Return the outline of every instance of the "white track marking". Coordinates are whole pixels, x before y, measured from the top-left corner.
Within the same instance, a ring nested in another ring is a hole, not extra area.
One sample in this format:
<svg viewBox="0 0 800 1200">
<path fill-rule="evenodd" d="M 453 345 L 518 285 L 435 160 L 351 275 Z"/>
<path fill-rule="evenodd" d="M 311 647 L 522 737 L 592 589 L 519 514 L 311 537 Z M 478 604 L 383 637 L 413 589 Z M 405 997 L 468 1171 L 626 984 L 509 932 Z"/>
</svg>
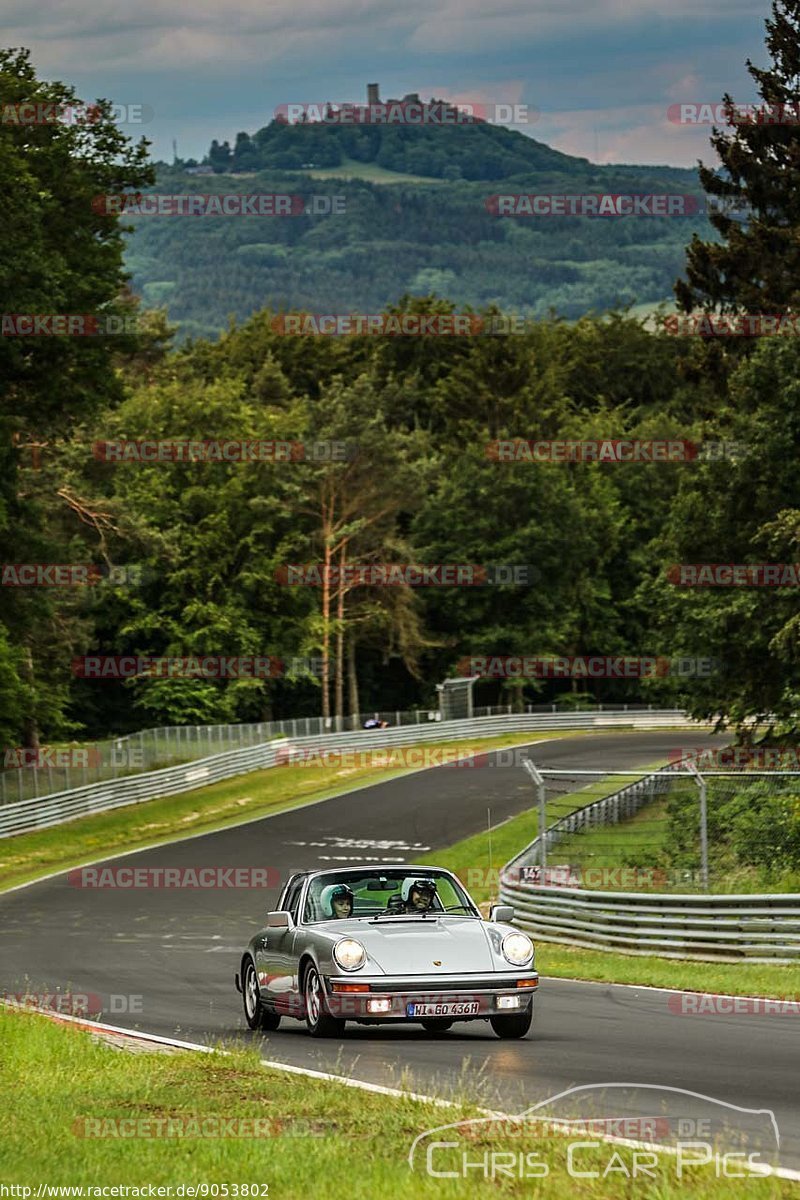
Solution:
<svg viewBox="0 0 800 1200">
<path fill-rule="evenodd" d="M 660 992 L 669 995 L 687 995 L 710 996 L 728 999 L 755 1001 L 773 1000 L 778 1002 L 789 999 L 785 997 L 765 996 L 748 996 L 719 992 L 707 991 L 703 989 L 682 989 L 630 983 L 620 983 L 612 981 L 598 980 L 588 980 L 574 977 L 548 976 L 540 974 L 541 979 L 553 983 L 566 982 L 599 986 L 621 988 L 627 988 L 639 991 L 647 991 Z"/>
</svg>

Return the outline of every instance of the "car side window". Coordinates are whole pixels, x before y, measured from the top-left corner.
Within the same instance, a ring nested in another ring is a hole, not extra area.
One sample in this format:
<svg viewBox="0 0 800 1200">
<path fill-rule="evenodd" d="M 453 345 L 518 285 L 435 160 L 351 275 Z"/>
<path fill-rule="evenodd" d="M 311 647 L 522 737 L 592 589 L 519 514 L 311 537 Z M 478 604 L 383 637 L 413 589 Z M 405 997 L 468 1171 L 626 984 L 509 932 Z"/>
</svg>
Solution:
<svg viewBox="0 0 800 1200">
<path fill-rule="evenodd" d="M 298 917 L 299 903 L 304 881 L 301 879 L 290 889 L 285 902 L 285 911 L 290 912 L 294 921 L 297 922 Z"/>
<path fill-rule="evenodd" d="M 278 908 L 282 911 L 288 911 L 287 900 L 293 895 L 296 884 L 304 878 L 303 873 L 297 872 L 290 876 L 282 890 L 279 899 Z"/>
</svg>

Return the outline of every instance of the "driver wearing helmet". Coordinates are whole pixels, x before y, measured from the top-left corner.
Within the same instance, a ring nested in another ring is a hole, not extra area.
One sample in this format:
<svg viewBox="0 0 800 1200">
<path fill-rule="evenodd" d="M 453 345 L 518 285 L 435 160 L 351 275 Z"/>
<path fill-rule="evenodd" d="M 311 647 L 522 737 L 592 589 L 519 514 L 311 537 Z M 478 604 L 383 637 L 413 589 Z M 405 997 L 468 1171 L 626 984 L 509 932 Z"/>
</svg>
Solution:
<svg viewBox="0 0 800 1200">
<path fill-rule="evenodd" d="M 403 882 L 401 890 L 401 899 L 406 913 L 424 913 L 432 909 L 436 892 L 436 885 L 434 880 L 429 878 L 406 878 Z"/>
<path fill-rule="evenodd" d="M 333 884 L 324 888 L 321 894 L 320 901 L 323 916 L 337 919 L 345 919 L 352 916 L 354 905 L 354 893 L 347 884 Z"/>
</svg>

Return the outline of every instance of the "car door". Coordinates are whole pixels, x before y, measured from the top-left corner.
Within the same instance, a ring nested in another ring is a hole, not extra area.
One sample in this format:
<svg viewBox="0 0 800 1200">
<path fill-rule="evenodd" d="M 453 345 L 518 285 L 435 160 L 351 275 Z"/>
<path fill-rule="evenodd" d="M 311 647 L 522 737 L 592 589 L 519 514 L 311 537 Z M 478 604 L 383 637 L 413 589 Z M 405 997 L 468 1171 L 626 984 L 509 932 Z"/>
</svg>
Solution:
<svg viewBox="0 0 800 1200">
<path fill-rule="evenodd" d="M 265 929 L 259 972 L 263 995 L 279 1010 L 288 1011 L 296 1006 L 296 994 L 293 990 L 293 978 L 296 973 L 293 951 L 296 928 L 305 881 L 304 877 L 291 881 L 281 902 L 283 911 L 288 911 L 292 918 L 289 929 Z"/>
</svg>

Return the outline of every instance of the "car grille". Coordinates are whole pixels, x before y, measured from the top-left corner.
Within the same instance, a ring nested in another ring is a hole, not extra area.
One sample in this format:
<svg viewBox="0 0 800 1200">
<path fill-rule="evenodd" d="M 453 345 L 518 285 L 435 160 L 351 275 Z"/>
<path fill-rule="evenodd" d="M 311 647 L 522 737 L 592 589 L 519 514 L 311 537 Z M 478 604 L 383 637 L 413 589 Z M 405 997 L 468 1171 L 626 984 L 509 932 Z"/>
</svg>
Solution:
<svg viewBox="0 0 800 1200">
<path fill-rule="evenodd" d="M 385 993 L 402 992 L 411 992 L 415 994 L 451 992 L 492 991 L 508 988 L 515 988 L 517 976 L 503 978 L 496 976 L 464 977 L 457 979 L 439 979 L 429 976 L 417 980 L 413 977 L 383 981 L 370 981 L 370 991 Z"/>
</svg>

